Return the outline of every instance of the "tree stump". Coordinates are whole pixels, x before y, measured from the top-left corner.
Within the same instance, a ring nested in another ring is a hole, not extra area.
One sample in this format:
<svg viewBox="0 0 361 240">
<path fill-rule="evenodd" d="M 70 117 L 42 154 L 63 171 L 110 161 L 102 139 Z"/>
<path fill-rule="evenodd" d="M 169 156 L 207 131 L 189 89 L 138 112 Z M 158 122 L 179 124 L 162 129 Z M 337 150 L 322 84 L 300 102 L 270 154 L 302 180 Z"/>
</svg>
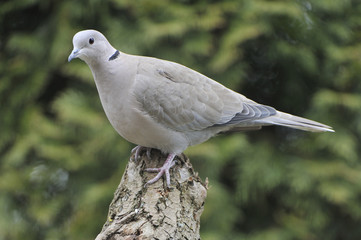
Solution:
<svg viewBox="0 0 361 240">
<path fill-rule="evenodd" d="M 151 160 L 144 154 L 136 161 L 130 160 L 110 205 L 107 220 L 96 240 L 136 240 L 157 239 L 161 240 L 170 239 L 200 239 L 200 217 L 203 211 L 205 199 L 207 194 L 207 180 L 204 184 L 195 172 L 189 160 L 184 154 L 176 157 L 176 165 L 170 170 L 171 178 L 171 188 L 167 188 L 165 181 L 161 179 L 154 184 L 145 186 L 145 183 L 155 176 L 156 173 L 149 173 L 144 171 L 145 168 L 153 168 L 162 166 L 166 158 L 157 150 L 152 149 Z"/>
</svg>

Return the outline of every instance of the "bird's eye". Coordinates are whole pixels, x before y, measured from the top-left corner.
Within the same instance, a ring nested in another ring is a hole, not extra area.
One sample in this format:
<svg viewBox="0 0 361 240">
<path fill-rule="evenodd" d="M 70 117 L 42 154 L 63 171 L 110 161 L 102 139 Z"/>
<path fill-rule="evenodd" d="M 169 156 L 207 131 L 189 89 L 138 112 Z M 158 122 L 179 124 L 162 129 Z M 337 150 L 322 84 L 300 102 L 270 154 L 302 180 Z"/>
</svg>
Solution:
<svg viewBox="0 0 361 240">
<path fill-rule="evenodd" d="M 89 44 L 93 44 L 94 42 L 94 38 L 90 38 L 89 40 Z"/>
</svg>

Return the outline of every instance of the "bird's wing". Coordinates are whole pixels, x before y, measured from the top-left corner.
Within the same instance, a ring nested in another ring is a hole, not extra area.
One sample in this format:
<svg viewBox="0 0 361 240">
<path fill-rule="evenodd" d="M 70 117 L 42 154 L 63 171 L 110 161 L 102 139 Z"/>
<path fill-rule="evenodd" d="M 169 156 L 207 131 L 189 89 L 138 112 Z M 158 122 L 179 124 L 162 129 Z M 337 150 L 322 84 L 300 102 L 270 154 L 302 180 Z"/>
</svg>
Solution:
<svg viewBox="0 0 361 240">
<path fill-rule="evenodd" d="M 277 112 L 273 108 L 258 104 L 231 90 L 203 75 L 182 65 L 175 63 L 153 58 L 139 57 L 138 67 L 133 88 L 133 93 L 140 104 L 142 111 L 149 115 L 156 121 L 168 128 L 178 131 L 193 131 L 202 130 L 207 128 L 228 125 L 237 125 L 248 122 L 274 115 Z"/>
</svg>

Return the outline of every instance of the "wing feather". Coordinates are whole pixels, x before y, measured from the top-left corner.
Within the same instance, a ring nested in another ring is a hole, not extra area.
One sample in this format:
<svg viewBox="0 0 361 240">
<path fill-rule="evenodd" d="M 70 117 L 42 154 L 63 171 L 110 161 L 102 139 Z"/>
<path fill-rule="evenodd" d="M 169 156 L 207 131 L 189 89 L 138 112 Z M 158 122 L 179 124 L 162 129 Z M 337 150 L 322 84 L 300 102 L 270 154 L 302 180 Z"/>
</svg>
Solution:
<svg viewBox="0 0 361 240">
<path fill-rule="evenodd" d="M 195 131 L 213 127 L 225 126 L 241 124 L 258 119 L 268 117 L 276 114 L 276 110 L 271 107 L 258 104 L 216 82 L 209 78 L 191 69 L 179 64 L 162 60 L 144 57 L 139 60 L 138 71 L 135 82 L 133 92 L 141 106 L 142 110 L 156 121 L 168 128 L 178 131 Z"/>
</svg>

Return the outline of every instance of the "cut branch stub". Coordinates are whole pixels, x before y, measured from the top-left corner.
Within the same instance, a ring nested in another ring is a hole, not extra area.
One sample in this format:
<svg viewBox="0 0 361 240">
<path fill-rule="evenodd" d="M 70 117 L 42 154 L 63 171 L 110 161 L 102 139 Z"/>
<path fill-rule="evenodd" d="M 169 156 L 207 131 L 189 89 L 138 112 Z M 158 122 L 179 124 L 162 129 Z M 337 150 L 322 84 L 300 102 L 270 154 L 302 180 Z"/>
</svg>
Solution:
<svg viewBox="0 0 361 240">
<path fill-rule="evenodd" d="M 166 158 L 157 150 L 152 150 L 151 159 L 147 159 L 146 154 L 141 155 L 141 158 L 136 161 L 129 161 L 121 181 L 116 191 L 112 202 L 109 208 L 108 218 L 96 240 L 155 239 L 200 239 L 199 231 L 200 227 L 200 217 L 203 211 L 204 202 L 207 194 L 207 184 L 203 183 L 196 173 L 195 173 L 189 160 L 184 154 L 176 158 L 176 164 L 171 170 L 171 188 L 167 189 L 165 181 L 162 179 L 151 185 L 144 186 L 146 182 L 156 175 L 153 173 L 144 172 L 144 168 L 153 168 L 162 166 Z"/>
</svg>

